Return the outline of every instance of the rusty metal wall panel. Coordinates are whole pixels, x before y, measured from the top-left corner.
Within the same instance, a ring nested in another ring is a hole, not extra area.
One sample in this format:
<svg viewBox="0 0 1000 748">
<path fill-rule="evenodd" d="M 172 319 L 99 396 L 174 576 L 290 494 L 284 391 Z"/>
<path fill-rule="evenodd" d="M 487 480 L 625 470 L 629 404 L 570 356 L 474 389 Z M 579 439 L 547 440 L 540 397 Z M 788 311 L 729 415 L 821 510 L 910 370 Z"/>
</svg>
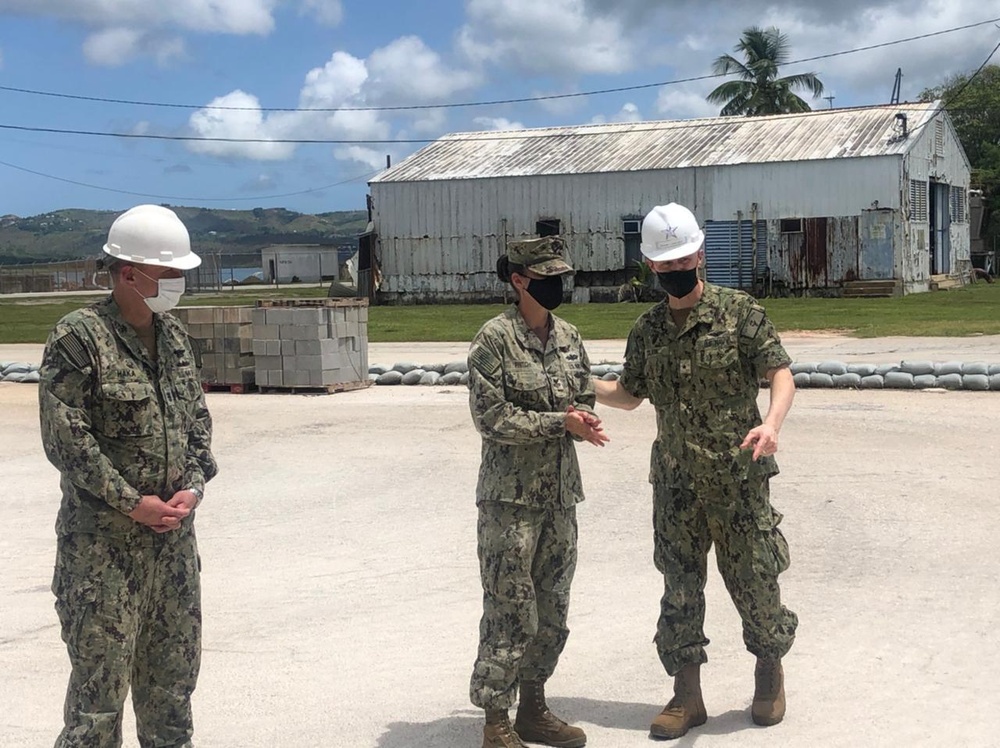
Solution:
<svg viewBox="0 0 1000 748">
<path fill-rule="evenodd" d="M 859 253 L 860 247 L 859 220 L 856 215 L 847 217 L 831 218 L 827 219 L 827 243 L 828 263 L 827 286 L 842 286 L 844 282 L 859 279 Z"/>
<path fill-rule="evenodd" d="M 812 218 L 804 220 L 803 254 L 800 268 L 806 288 L 825 288 L 828 284 L 828 262 L 827 245 L 828 239 L 826 218 Z"/>
<path fill-rule="evenodd" d="M 780 233 L 781 220 L 768 220 L 769 242 L 769 267 L 774 281 L 789 290 L 834 289 L 841 287 L 844 282 L 858 279 L 859 234 L 857 216 L 843 216 L 802 219 L 802 232 Z"/>
</svg>

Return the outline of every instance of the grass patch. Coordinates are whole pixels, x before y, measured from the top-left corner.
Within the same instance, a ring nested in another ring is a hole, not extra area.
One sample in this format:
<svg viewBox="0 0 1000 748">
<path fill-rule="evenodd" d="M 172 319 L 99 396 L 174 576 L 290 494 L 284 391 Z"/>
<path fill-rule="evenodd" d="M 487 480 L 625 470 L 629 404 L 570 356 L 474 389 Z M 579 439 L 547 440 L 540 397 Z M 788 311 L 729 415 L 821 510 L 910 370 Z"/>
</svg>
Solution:
<svg viewBox="0 0 1000 748">
<path fill-rule="evenodd" d="M 908 336 L 964 336 L 980 334 L 1000 334 L 1000 284 L 980 284 L 950 291 L 916 294 L 900 298 L 868 299 L 767 299 L 762 302 L 779 331 L 836 330 L 861 337 Z M 374 307 L 370 310 L 369 337 L 370 342 L 450 342 L 470 340 L 483 323 L 503 310 L 505 305 L 446 305 L 438 306 Z M 66 313 L 95 301 L 98 297 L 80 296 L 0 300 L 0 343 L 43 343 L 54 324 Z M 578 327 L 585 340 L 625 338 L 635 320 L 650 304 L 621 304 L 563 305 L 558 314 Z M 325 288 L 238 291 L 185 297 L 183 305 L 249 305 L 259 298 L 313 298 L 325 296 Z"/>
</svg>

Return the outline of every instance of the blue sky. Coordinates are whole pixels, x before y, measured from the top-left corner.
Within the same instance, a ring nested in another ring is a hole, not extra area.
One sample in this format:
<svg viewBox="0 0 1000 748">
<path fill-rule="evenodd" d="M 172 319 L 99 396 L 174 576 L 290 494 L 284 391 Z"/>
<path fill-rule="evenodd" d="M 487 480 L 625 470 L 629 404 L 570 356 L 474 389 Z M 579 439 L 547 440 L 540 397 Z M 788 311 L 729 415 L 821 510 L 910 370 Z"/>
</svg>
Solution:
<svg viewBox="0 0 1000 748">
<path fill-rule="evenodd" d="M 647 84 L 708 74 L 715 56 L 730 51 L 744 27 L 776 25 L 791 39 L 793 60 L 935 32 L 1000 16 L 1000 1 L 811 0 L 777 3 L 755 0 L 471 0 L 168 0 L 0 0 L 0 86 L 84 96 L 189 105 L 172 108 L 89 102 L 0 90 L 0 125 L 156 135 L 264 139 L 266 143 L 225 143 L 109 138 L 0 129 L 0 207 L 0 214 L 32 215 L 69 207 L 121 210 L 145 201 L 228 208 L 283 207 L 308 212 L 365 208 L 366 180 L 384 166 L 387 154 L 396 162 L 420 147 L 409 143 L 284 144 L 281 139 L 370 140 L 430 139 L 456 131 L 715 116 L 717 109 L 703 100 L 718 79 L 595 96 L 443 110 L 434 105 L 563 94 Z M 903 101 L 952 74 L 975 70 L 996 43 L 1000 30 L 990 25 L 787 68 L 786 72 L 818 72 L 836 107 L 888 103 L 896 68 L 903 68 Z M 349 111 L 356 107 L 427 106 L 408 111 Z M 158 196 L 118 194 L 97 187 Z M 75 186 L 51 177 L 94 185 Z"/>
</svg>

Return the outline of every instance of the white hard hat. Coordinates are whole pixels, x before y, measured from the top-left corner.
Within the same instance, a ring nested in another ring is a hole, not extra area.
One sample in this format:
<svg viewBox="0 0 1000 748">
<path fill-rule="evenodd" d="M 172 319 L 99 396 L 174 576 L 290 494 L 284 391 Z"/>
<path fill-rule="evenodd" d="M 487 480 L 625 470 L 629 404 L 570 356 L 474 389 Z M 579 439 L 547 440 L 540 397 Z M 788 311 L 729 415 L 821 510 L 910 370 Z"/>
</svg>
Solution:
<svg viewBox="0 0 1000 748">
<path fill-rule="evenodd" d="M 201 258 L 191 251 L 189 232 L 179 218 L 172 210 L 158 205 L 139 205 L 125 212 L 116 219 L 110 228 L 107 241 L 103 248 L 104 252 L 115 259 L 137 264 L 144 264 L 188 270 L 198 267 L 201 263 Z"/>
<path fill-rule="evenodd" d="M 675 203 L 662 206 L 656 206 L 646 216 L 643 222 L 641 232 L 641 251 L 644 256 L 653 261 L 668 261 L 683 258 L 698 251 L 702 246 L 705 236 L 692 212 L 685 207 Z"/>
</svg>

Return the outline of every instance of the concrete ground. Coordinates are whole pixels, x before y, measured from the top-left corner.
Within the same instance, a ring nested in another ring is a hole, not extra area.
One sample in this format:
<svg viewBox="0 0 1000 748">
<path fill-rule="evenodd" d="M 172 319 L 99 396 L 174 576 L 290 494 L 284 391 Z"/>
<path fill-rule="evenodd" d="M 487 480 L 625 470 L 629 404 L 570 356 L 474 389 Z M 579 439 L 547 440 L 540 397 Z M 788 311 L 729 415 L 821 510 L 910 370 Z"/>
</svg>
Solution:
<svg viewBox="0 0 1000 748">
<path fill-rule="evenodd" d="M 466 698 L 481 605 L 475 546 L 474 490 L 480 450 L 462 387 L 385 387 L 328 396 L 210 394 L 221 475 L 211 483 L 197 521 L 203 568 L 205 631 L 203 669 L 195 701 L 198 746 L 227 748 L 479 748 L 481 716 Z M 801 617 L 798 641 L 786 660 L 788 717 L 776 728 L 758 729 L 749 722 L 753 661 L 742 645 L 738 618 L 712 565 L 706 631 L 712 642 L 703 678 L 709 721 L 672 746 L 1000 746 L 1000 551 L 995 539 L 1000 528 L 1000 400 L 996 393 L 802 390 L 782 433 L 780 474 L 771 487 L 792 552 L 792 568 L 782 576 L 784 601 Z M 587 729 L 593 747 L 647 746 L 647 725 L 669 697 L 669 683 L 651 646 L 661 582 L 652 565 L 648 452 L 654 429 L 652 408 L 645 404 L 632 413 L 601 410 L 612 443 L 603 449 L 579 445 L 587 501 L 579 507 L 580 556 L 570 616 L 571 637 L 549 691 L 553 709 Z M 0 566 L 0 746 L 14 748 L 51 745 L 58 731 L 68 667 L 50 594 L 58 478 L 41 453 L 34 385 L 0 384 Z M 795 359 L 890 362 L 907 358 L 999 361 L 998 338 L 891 341 L 785 337 Z M 464 346 L 372 346 L 371 362 L 439 362 L 464 355 Z M 590 355 L 620 360 L 622 341 L 596 341 Z M 30 360 L 31 349 L 0 345 L 0 360 Z M 127 718 L 125 747 L 136 747 L 132 717 Z"/>
</svg>

